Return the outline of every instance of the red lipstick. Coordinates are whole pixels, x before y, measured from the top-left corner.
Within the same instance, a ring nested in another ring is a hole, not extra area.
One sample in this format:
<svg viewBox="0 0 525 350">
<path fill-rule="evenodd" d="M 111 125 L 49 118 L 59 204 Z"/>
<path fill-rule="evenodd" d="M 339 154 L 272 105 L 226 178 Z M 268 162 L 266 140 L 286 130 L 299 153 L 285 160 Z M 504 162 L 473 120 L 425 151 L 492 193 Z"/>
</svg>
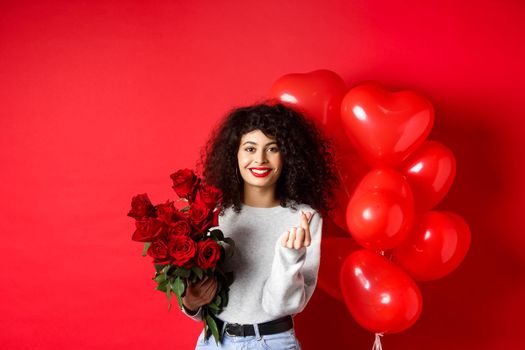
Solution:
<svg viewBox="0 0 525 350">
<path fill-rule="evenodd" d="M 265 177 L 269 175 L 271 171 L 271 169 L 266 167 L 252 167 L 254 168 L 249 168 L 250 172 L 256 177 Z M 257 173 L 252 170 L 258 170 L 262 173 Z M 266 171 L 264 172 L 261 171 Z"/>
</svg>

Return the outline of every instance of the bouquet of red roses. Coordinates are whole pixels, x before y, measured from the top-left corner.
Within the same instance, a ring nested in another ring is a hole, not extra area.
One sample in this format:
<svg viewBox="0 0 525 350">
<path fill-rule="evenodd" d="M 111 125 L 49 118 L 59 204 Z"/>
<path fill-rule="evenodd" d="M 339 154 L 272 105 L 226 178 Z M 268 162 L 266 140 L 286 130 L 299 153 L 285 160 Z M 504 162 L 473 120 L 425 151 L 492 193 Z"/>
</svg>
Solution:
<svg viewBox="0 0 525 350">
<path fill-rule="evenodd" d="M 132 236 L 132 240 L 145 242 L 143 256 L 148 255 L 152 257 L 156 272 L 153 279 L 157 284 L 156 289 L 166 293 L 170 309 L 172 292 L 176 295 L 179 306 L 182 310 L 182 299 L 189 281 L 193 283 L 207 276 L 217 278 L 218 284 L 216 295 L 212 302 L 202 307 L 204 326 L 207 335 L 210 329 L 217 343 L 221 340 L 217 326 L 210 313 L 219 314 L 227 304 L 229 287 L 233 281 L 233 273 L 223 271 L 219 265 L 225 260 L 224 243 L 234 246 L 233 240 L 224 236 L 221 230 L 215 228 L 218 224 L 218 217 L 222 195 L 219 190 L 203 182 L 191 169 L 182 169 L 170 175 L 174 189 L 179 198 L 176 204 L 183 204 L 182 209 L 177 209 L 174 202 L 169 200 L 161 204 L 153 205 L 146 194 L 140 194 L 132 197 L 131 210 L 127 215 L 135 219 L 136 229 Z"/>
</svg>

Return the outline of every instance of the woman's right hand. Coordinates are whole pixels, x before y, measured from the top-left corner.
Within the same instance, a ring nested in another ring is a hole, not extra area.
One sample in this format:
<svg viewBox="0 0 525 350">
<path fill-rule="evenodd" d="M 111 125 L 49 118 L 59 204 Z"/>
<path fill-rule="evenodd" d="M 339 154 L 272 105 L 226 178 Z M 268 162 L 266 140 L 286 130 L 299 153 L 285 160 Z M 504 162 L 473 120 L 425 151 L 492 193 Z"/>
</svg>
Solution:
<svg viewBox="0 0 525 350">
<path fill-rule="evenodd" d="M 301 211 L 300 219 L 301 221 L 299 227 L 293 227 L 282 235 L 280 239 L 281 245 L 288 248 L 293 249 L 299 249 L 310 246 L 311 242 L 310 223 L 314 213 L 310 212 L 305 213 Z"/>
<path fill-rule="evenodd" d="M 189 311 L 196 312 L 200 307 L 209 303 L 214 299 L 218 286 L 216 277 L 211 277 L 207 276 L 202 279 L 203 280 L 197 281 L 194 285 L 190 280 L 186 288 L 185 296 L 182 298 L 183 304 Z"/>
</svg>

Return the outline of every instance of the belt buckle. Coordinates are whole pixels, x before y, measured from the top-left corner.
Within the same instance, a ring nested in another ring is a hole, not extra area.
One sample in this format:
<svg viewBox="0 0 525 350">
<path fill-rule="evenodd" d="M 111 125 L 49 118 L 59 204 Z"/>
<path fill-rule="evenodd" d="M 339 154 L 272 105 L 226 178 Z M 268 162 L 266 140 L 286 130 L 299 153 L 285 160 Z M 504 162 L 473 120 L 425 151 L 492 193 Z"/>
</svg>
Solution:
<svg viewBox="0 0 525 350">
<path fill-rule="evenodd" d="M 237 329 L 241 328 L 242 330 L 242 325 L 237 323 L 232 323 L 234 324 L 228 323 L 225 328 L 225 333 L 229 335 L 230 336 L 237 336 L 237 335 L 229 333 L 229 329 Z"/>
</svg>

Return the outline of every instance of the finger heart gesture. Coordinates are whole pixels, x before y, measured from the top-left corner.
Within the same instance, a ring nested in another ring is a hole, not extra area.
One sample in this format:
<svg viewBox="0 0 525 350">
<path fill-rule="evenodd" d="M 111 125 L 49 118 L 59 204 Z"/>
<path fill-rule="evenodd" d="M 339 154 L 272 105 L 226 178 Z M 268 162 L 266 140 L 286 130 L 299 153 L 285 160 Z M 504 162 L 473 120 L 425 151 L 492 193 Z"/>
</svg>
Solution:
<svg viewBox="0 0 525 350">
<path fill-rule="evenodd" d="M 312 213 L 310 212 L 305 213 L 301 210 L 301 221 L 299 227 L 293 227 L 282 235 L 281 240 L 281 244 L 283 247 L 287 247 L 291 249 L 299 249 L 310 246 L 311 242 L 311 238 L 309 225 L 312 217 Z"/>
</svg>

